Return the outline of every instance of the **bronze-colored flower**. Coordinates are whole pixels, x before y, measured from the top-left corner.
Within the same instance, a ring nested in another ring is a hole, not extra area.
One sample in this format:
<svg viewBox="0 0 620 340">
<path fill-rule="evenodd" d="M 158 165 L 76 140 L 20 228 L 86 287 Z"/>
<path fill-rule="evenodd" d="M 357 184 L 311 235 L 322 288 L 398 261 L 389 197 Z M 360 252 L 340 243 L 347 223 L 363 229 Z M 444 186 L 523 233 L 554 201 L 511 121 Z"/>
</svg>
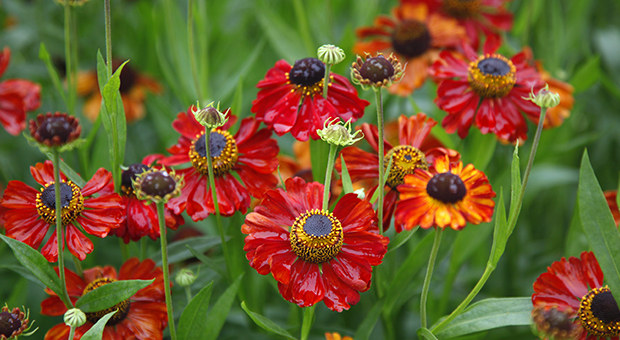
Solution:
<svg viewBox="0 0 620 340">
<path fill-rule="evenodd" d="M 39 114 L 35 120 L 30 120 L 29 125 L 30 134 L 37 142 L 48 147 L 59 147 L 71 143 L 79 137 L 81 132 L 81 126 L 78 119 L 65 113 L 56 112 L 52 114 L 49 112 L 45 114 Z"/>
<path fill-rule="evenodd" d="M 365 60 L 358 55 L 356 61 L 352 64 L 351 73 L 352 82 L 366 89 L 370 86 L 375 88 L 388 87 L 394 83 L 399 81 L 402 79 L 404 72 L 401 64 L 396 57 L 392 54 L 387 58 L 384 57 L 382 53 L 377 53 L 377 57 L 371 57 L 371 55 L 365 52 Z"/>
</svg>

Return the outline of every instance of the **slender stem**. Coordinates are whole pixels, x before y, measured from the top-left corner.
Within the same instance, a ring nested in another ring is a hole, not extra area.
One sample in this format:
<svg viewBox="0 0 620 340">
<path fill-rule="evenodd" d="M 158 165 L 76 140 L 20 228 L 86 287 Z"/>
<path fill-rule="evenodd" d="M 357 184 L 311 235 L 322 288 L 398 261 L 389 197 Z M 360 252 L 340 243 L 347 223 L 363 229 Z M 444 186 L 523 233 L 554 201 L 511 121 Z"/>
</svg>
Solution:
<svg viewBox="0 0 620 340">
<path fill-rule="evenodd" d="M 110 4 L 110 0 L 104 0 L 105 25 L 105 29 L 106 51 L 106 66 L 108 74 L 108 78 L 112 76 L 112 54 L 111 31 L 111 23 Z"/>
<path fill-rule="evenodd" d="M 195 51 L 195 47 L 193 35 L 194 35 L 193 28 L 193 20 L 194 22 L 193 14 L 194 0 L 188 0 L 188 22 L 187 26 L 188 42 L 189 55 L 190 61 L 190 65 L 196 92 L 200 100 L 204 99 L 200 84 L 199 72 L 196 61 Z"/>
<path fill-rule="evenodd" d="M 121 249 L 121 253 L 123 261 L 124 262 L 128 260 L 129 258 L 129 252 L 127 244 L 125 244 L 122 238 L 119 238 L 119 244 Z"/>
<path fill-rule="evenodd" d="M 377 217 L 378 215 L 379 227 L 380 233 L 383 234 L 383 213 L 384 191 L 384 185 L 385 187 L 384 179 L 385 175 L 384 174 L 385 169 L 384 168 L 384 144 L 383 140 L 384 128 L 384 121 L 382 103 L 382 88 L 373 88 L 375 92 L 377 112 L 378 127 L 378 150 L 379 162 L 378 167 L 379 171 L 378 198 Z"/>
<path fill-rule="evenodd" d="M 75 329 L 75 327 L 71 326 L 70 325 L 70 330 L 69 337 L 66 339 L 72 340 L 74 339 Z"/>
<path fill-rule="evenodd" d="M 58 263 L 60 282 L 62 290 L 62 299 L 67 309 L 73 308 L 69 295 L 68 295 L 64 268 L 65 268 L 63 252 L 64 240 L 64 227 L 62 221 L 62 215 L 61 192 L 62 183 L 60 177 L 60 157 L 59 152 L 55 147 L 53 150 L 54 176 L 55 202 L 56 226 L 56 230 L 58 250 L 57 259 L 58 257 Z"/>
<path fill-rule="evenodd" d="M 323 90 L 323 96 L 326 100 L 328 96 L 328 90 L 330 78 L 330 70 L 332 65 L 330 64 L 326 64 L 325 67 L 324 83 Z"/>
<path fill-rule="evenodd" d="M 65 2 L 64 9 L 64 32 L 65 64 L 67 84 L 67 110 L 70 115 L 74 115 L 75 100 L 76 96 L 75 85 L 75 78 L 73 72 L 73 67 L 71 42 L 71 28 L 72 6 L 67 2 Z"/>
<path fill-rule="evenodd" d="M 168 262 L 167 242 L 165 222 L 164 206 L 165 202 L 156 202 L 160 235 L 162 258 L 162 265 L 164 280 L 165 296 L 171 339 L 176 340 L 176 334 L 174 320 L 172 301 L 170 287 L 170 278 Z"/>
<path fill-rule="evenodd" d="M 184 286 L 187 300 L 187 304 L 189 304 L 191 302 L 192 298 L 191 290 L 190 286 L 186 286 L 185 288 Z"/>
<path fill-rule="evenodd" d="M 328 210 L 329 206 L 328 207 L 329 200 L 332 172 L 334 165 L 335 157 L 338 146 L 335 144 L 330 144 L 330 148 L 326 170 L 326 176 L 325 178 L 323 202 L 322 209 L 326 211 Z"/>
<path fill-rule="evenodd" d="M 437 227 L 436 230 L 434 241 L 429 260 L 422 290 L 421 297 L 420 305 L 421 325 L 422 329 L 427 327 L 427 316 L 426 309 L 428 293 L 433 272 L 436 259 L 441 242 L 442 234 L 443 229 Z"/>
<path fill-rule="evenodd" d="M 309 335 L 310 330 L 314 321 L 314 316 L 316 305 L 317 304 L 313 305 L 313 306 L 305 308 L 304 309 L 301 333 L 301 340 L 307 340 Z"/>
</svg>

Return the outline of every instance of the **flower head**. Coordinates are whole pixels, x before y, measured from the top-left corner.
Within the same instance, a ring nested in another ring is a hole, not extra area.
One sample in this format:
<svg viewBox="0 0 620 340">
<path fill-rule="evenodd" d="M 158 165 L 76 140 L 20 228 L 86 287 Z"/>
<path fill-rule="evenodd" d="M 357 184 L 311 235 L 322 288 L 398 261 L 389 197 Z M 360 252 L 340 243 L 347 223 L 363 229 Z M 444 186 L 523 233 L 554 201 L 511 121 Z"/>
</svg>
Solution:
<svg viewBox="0 0 620 340">
<path fill-rule="evenodd" d="M 41 86 L 27 80 L 19 79 L 10 79 L 0 82 L 0 125 L 10 134 L 16 136 L 26 127 L 26 112 L 37 109 L 40 105 L 40 94 Z M 0 76 L 4 73 L 9 63 L 11 53 L 9 48 L 5 47 L 0 53 Z"/>
<path fill-rule="evenodd" d="M 162 339 L 164 330 L 168 323 L 164 293 L 163 271 L 160 267 L 156 267 L 155 262 L 149 259 L 140 262 L 137 258 L 131 258 L 124 263 L 118 272 L 112 266 L 98 267 L 84 270 L 82 278 L 70 270 L 64 269 L 67 280 L 67 290 L 72 301 L 74 302 L 83 295 L 97 288 L 112 282 L 137 279 L 146 280 L 155 279 L 153 283 L 142 289 L 128 299 L 123 301 L 112 307 L 101 311 L 86 313 L 86 323 L 75 329 L 75 338 L 79 338 L 93 326 L 101 317 L 110 312 L 118 309 L 117 313 L 110 318 L 104 329 L 104 339 Z M 66 313 L 67 309 L 61 299 L 50 290 L 46 289 L 46 293 L 52 295 L 41 303 L 41 314 L 51 316 L 60 316 Z M 67 339 L 70 327 L 63 323 L 55 326 L 46 333 L 44 340 Z"/>
<path fill-rule="evenodd" d="M 116 193 L 102 194 L 101 190 L 112 181 L 112 174 L 101 167 L 95 174 L 82 188 L 70 180 L 61 172 L 61 182 L 60 186 L 62 210 L 62 222 L 65 227 L 66 245 L 71 253 L 80 260 L 84 260 L 87 254 L 93 251 L 93 244 L 82 232 L 102 238 L 107 236 L 112 229 L 118 228 L 122 219 L 124 208 L 121 198 Z M 50 160 L 30 168 L 31 175 L 42 187 L 38 190 L 18 181 L 9 182 L 0 205 L 5 209 L 4 215 L 6 232 L 6 236 L 19 240 L 38 250 L 50 227 L 56 223 L 55 202 L 55 191 L 58 187 L 54 181 L 53 166 Z M 58 249 L 56 231 L 54 231 L 40 251 L 48 261 L 53 262 L 57 261 Z"/>
<path fill-rule="evenodd" d="M 256 114 L 256 119 L 263 122 L 277 134 L 281 136 L 289 132 L 299 141 L 305 141 L 311 138 L 315 140 L 320 139 L 316 131 L 321 129 L 325 121 L 330 118 L 339 118 L 345 121 L 351 119 L 355 121 L 362 117 L 365 108 L 370 102 L 358 98 L 357 90 L 344 77 L 330 72 L 330 78 L 327 98 L 323 97 L 325 66 L 319 59 L 311 58 L 297 60 L 293 66 L 282 60 L 278 61 L 272 69 L 268 70 L 265 78 L 256 85 L 259 89 L 257 97 L 252 103 L 251 111 Z"/>
<path fill-rule="evenodd" d="M 547 83 L 544 88 L 540 90 L 535 95 L 532 87 L 532 91 L 528 97 L 523 98 L 533 102 L 537 105 L 542 108 L 552 108 L 558 106 L 560 103 L 560 94 L 556 93 L 549 90 L 549 86 Z"/>
<path fill-rule="evenodd" d="M 556 340 L 566 340 L 577 339 L 581 332 L 580 328 L 577 324 L 573 323 L 574 315 L 574 311 L 570 308 L 562 310 L 555 306 L 547 307 L 542 305 L 535 307 L 532 311 L 532 318 L 540 334 L 546 338 L 550 338 Z"/>
<path fill-rule="evenodd" d="M 427 77 L 427 70 L 435 60 L 440 50 L 444 48 L 452 48 L 457 47 L 465 36 L 465 30 L 459 25 L 457 20 L 444 17 L 438 13 L 430 12 L 427 4 L 421 2 L 413 3 L 402 1 L 399 6 L 395 7 L 392 12 L 392 16 L 379 15 L 375 20 L 373 26 L 357 28 L 356 33 L 359 40 L 354 47 L 354 52 L 360 55 L 367 53 L 374 55 L 379 51 L 387 55 L 393 52 L 399 61 L 406 66 L 402 80 L 391 85 L 388 89 L 391 93 L 403 96 L 408 96 L 415 90 L 423 85 Z"/>
<path fill-rule="evenodd" d="M 571 257 L 568 260 L 564 258 L 551 264 L 547 271 L 539 276 L 533 286 L 534 292 L 532 299 L 534 310 L 541 310 L 548 316 L 559 312 L 568 314 L 568 316 L 555 316 L 559 321 L 555 323 L 561 325 L 565 329 L 569 329 L 571 334 L 576 334 L 570 339 L 586 340 L 611 339 L 618 339 L 620 332 L 620 310 L 616 301 L 609 288 L 603 285 L 603 274 L 596 258 L 592 252 L 583 252 L 579 258 Z M 565 326 L 564 318 L 568 318 L 572 323 L 571 327 Z M 558 312 L 549 312 L 554 308 Z M 571 329 L 576 327 L 577 331 Z"/>
<path fill-rule="evenodd" d="M 243 119 L 236 134 L 227 131 L 237 120 L 227 109 L 226 114 L 231 116 L 226 124 L 218 128 L 212 128 L 209 134 L 209 153 L 212 159 L 217 197 L 220 213 L 224 216 L 231 216 L 237 211 L 245 213 L 250 206 L 251 196 L 261 198 L 264 191 L 277 186 L 277 178 L 272 174 L 277 168 L 277 156 L 279 149 L 275 140 L 271 138 L 272 131 L 265 129 L 259 129 L 260 122 L 251 117 Z M 189 163 L 189 167 L 175 170 L 177 174 L 182 175 L 186 184 L 180 196 L 169 200 L 168 207 L 176 214 L 186 211 L 194 221 L 202 220 L 215 211 L 213 200 L 209 185 L 206 151 L 205 128 L 197 122 L 193 114 L 193 106 L 186 112 L 179 113 L 172 124 L 174 129 L 181 134 L 177 144 L 167 149 L 173 155 L 159 160 L 160 165 L 172 166 Z"/>
<path fill-rule="evenodd" d="M 219 102 L 217 108 L 213 107 L 213 101 L 204 108 L 200 109 L 199 106 L 199 102 L 196 109 L 192 111 L 197 122 L 204 126 L 208 128 L 216 128 L 225 125 L 228 120 L 228 116 L 225 114 L 219 111 Z"/>
<path fill-rule="evenodd" d="M 29 321 L 29 309 L 25 313 L 16 307 L 11 310 L 5 304 L 0 311 L 0 340 L 11 339 L 16 339 L 20 336 L 31 336 L 38 328 L 29 333 L 23 333 L 29 331 L 33 324 L 28 325 Z"/>
<path fill-rule="evenodd" d="M 401 80 L 403 75 L 403 71 L 401 63 L 392 53 L 387 59 L 379 52 L 376 57 L 371 57 L 367 52 L 365 62 L 358 54 L 356 61 L 352 64 L 351 71 L 351 78 L 354 83 L 360 85 L 365 89 L 369 86 L 376 88 L 387 87 Z"/>
<path fill-rule="evenodd" d="M 458 132 L 460 138 L 466 138 L 473 122 L 483 134 L 492 133 L 502 140 L 513 142 L 527 139 L 527 124 L 520 112 L 524 112 L 530 119 L 536 121 L 540 115 L 540 107 L 524 98 L 528 95 L 530 90 L 536 92 L 544 86 L 540 75 L 533 66 L 527 50 L 508 59 L 502 55 L 495 53 L 499 46 L 499 42 L 491 39 L 484 44 L 484 54 L 479 56 L 470 45 L 464 44 L 465 58 L 446 50 L 439 55 L 441 59 L 434 63 L 429 73 L 439 81 L 435 103 L 448 114 L 441 123 L 448 133 Z"/>
<path fill-rule="evenodd" d="M 324 123 L 324 128 L 316 133 L 325 141 L 331 144 L 342 146 L 346 146 L 351 145 L 364 138 L 363 133 L 359 130 L 352 134 L 351 133 L 351 119 L 341 125 L 339 118 L 329 119 Z M 357 137 L 358 134 L 361 134 L 361 136 Z"/>
<path fill-rule="evenodd" d="M 169 172 L 164 169 L 161 170 L 151 169 L 138 174 L 132 182 L 136 197 L 141 200 L 148 200 L 157 203 L 162 202 L 167 203 L 171 198 L 179 196 L 182 188 L 184 184 L 181 176 L 176 175 L 174 171 Z"/>
<path fill-rule="evenodd" d="M 78 138 L 81 132 L 81 126 L 78 119 L 73 116 L 69 116 L 65 113 L 56 112 L 56 113 L 39 114 L 35 120 L 30 120 L 29 125 L 30 134 L 36 142 L 45 146 L 46 147 L 64 147 L 64 149 Z"/>
<path fill-rule="evenodd" d="M 87 320 L 86 314 L 78 308 L 73 308 L 66 311 L 63 317 L 63 320 L 67 326 L 74 327 L 79 327 L 85 324 Z"/>
<path fill-rule="evenodd" d="M 286 300 L 302 307 L 312 306 L 322 300 L 329 309 L 340 312 L 359 302 L 359 293 L 369 289 L 373 266 L 380 264 L 387 249 L 388 239 L 380 235 L 376 223 L 376 216 L 369 202 L 361 200 L 353 193 L 345 195 L 339 200 L 332 212 L 321 210 L 324 186 L 315 182 L 307 183 L 297 177 L 285 181 L 286 191 L 279 189 L 271 190 L 265 193 L 265 197 L 252 213 L 247 215 L 241 231 L 247 235 L 244 248 L 251 266 L 264 276 L 270 272 L 278 283 L 279 291 Z"/>
<path fill-rule="evenodd" d="M 492 189 L 484 173 L 476 169 L 470 164 L 463 168 L 463 162 L 451 163 L 448 156 L 437 158 L 431 170 L 417 169 L 413 175 L 407 175 L 404 179 L 404 183 L 398 187 L 401 201 L 397 205 L 395 215 L 397 223 L 402 223 L 408 231 L 417 225 L 425 229 L 435 226 L 442 228 L 449 226 L 455 230 L 463 229 L 467 223 L 477 224 L 491 220 L 495 204 L 493 199 L 496 195 Z"/>
<path fill-rule="evenodd" d="M 343 50 L 337 46 L 329 44 L 325 44 L 318 48 L 317 53 L 319 60 L 326 64 L 334 65 L 339 63 L 343 61 L 346 56 Z"/>
</svg>

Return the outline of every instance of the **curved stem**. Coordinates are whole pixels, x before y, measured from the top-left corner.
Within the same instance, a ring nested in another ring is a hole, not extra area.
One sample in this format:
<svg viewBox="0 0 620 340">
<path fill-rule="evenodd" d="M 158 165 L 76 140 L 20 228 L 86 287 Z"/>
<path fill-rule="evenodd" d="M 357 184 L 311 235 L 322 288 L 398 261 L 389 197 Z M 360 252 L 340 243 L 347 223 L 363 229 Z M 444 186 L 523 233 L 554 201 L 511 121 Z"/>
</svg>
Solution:
<svg viewBox="0 0 620 340">
<path fill-rule="evenodd" d="M 75 327 L 71 326 L 70 325 L 70 330 L 69 337 L 66 339 L 72 340 L 74 339 L 75 329 Z"/>
<path fill-rule="evenodd" d="M 335 155 L 338 147 L 334 144 L 330 144 L 330 149 L 328 157 L 328 161 L 326 169 L 326 175 L 324 185 L 324 192 L 322 210 L 328 211 L 329 206 L 329 201 L 332 173 L 334 165 L 335 159 Z"/>
<path fill-rule="evenodd" d="M 62 215 L 61 192 L 62 183 L 60 177 L 60 156 L 58 150 L 54 148 L 53 150 L 54 180 L 55 201 L 56 229 L 58 252 L 57 256 L 60 282 L 62 290 L 62 294 L 61 299 L 64 303 L 67 309 L 73 308 L 70 298 L 67 291 L 65 272 L 65 268 L 63 252 L 64 240 L 64 227 L 62 221 Z"/>
<path fill-rule="evenodd" d="M 378 202 L 377 213 L 380 233 L 383 234 L 383 213 L 384 191 L 384 185 L 385 187 L 384 179 L 385 175 L 384 162 L 385 155 L 384 154 L 384 144 L 383 140 L 384 128 L 384 124 L 382 102 L 382 97 L 381 88 L 373 88 L 375 92 L 378 124 L 377 126 L 378 130 L 378 150 L 379 162 L 378 166 L 379 170 L 378 197 Z"/>
<path fill-rule="evenodd" d="M 311 328 L 314 321 L 314 314 L 316 306 L 316 303 L 314 306 L 308 307 L 304 309 L 302 325 L 301 334 L 301 340 L 307 340 L 309 335 L 309 332 Z"/>
<path fill-rule="evenodd" d="M 324 79 L 323 92 L 323 96 L 326 100 L 328 96 L 328 90 L 330 78 L 330 70 L 332 65 L 330 64 L 325 64 L 325 72 Z"/>
<path fill-rule="evenodd" d="M 187 300 L 187 304 L 189 304 L 191 302 L 192 298 L 191 290 L 190 286 L 186 286 L 185 288 L 184 286 Z"/>
<path fill-rule="evenodd" d="M 158 222 L 160 231 L 160 235 L 162 258 L 162 266 L 164 281 L 165 297 L 171 338 L 171 339 L 176 340 L 176 335 L 172 303 L 170 284 L 170 278 L 168 262 L 167 241 L 166 235 L 165 218 L 164 210 L 165 202 L 156 202 L 158 217 Z"/>
<path fill-rule="evenodd" d="M 433 246 L 430 255 L 421 295 L 420 307 L 421 323 L 422 328 L 427 328 L 427 317 L 426 308 L 428 292 L 430 287 L 430 283 L 433 272 L 436 259 L 441 242 L 442 234 L 443 229 L 437 227 L 436 230 Z"/>
</svg>

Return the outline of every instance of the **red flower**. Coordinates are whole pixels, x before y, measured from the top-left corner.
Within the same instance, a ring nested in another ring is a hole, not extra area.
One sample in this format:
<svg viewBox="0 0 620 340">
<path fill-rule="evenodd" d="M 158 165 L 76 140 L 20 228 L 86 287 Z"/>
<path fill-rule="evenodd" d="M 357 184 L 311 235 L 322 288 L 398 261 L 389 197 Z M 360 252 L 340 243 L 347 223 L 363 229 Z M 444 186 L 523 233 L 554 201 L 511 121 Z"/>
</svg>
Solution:
<svg viewBox="0 0 620 340">
<path fill-rule="evenodd" d="M 453 162 L 461 158 L 458 152 L 441 147 L 437 147 L 436 141 L 428 136 L 436 122 L 421 112 L 416 115 L 408 118 L 401 114 L 398 120 L 398 141 L 400 145 L 393 146 L 390 142 L 384 140 L 385 166 L 386 171 L 391 157 L 394 156 L 386 184 L 384 204 L 383 231 L 388 229 L 397 203 L 399 199 L 398 186 L 403 183 L 405 175 L 414 173 L 416 168 L 428 169 L 428 165 L 433 163 L 435 158 L 448 154 Z M 378 146 L 378 131 L 376 126 L 364 123 L 361 128 L 368 142 L 376 153 L 370 153 L 353 146 L 344 148 L 341 153 L 344 158 L 352 182 L 356 182 L 369 179 L 376 181 L 374 187 L 370 189 L 366 197 L 370 198 L 378 187 L 379 167 Z M 338 172 L 342 172 L 341 157 L 337 157 L 335 166 Z M 403 224 L 395 223 L 396 232 L 402 232 Z"/>
<path fill-rule="evenodd" d="M 286 191 L 279 188 L 265 193 L 265 197 L 255 211 L 247 215 L 242 231 L 246 235 L 244 248 L 251 266 L 261 274 L 266 275 L 271 272 L 278 285 L 279 291 L 286 300 L 302 307 L 312 306 L 322 300 L 330 310 L 339 311 L 348 309 L 359 301 L 359 293 L 369 289 L 373 266 L 379 265 L 387 250 L 388 238 L 381 236 L 376 225 L 376 216 L 370 204 L 357 198 L 356 194 L 347 194 L 340 199 L 332 212 L 321 210 L 324 186 L 315 182 L 307 183 L 297 177 L 285 181 Z"/>
<path fill-rule="evenodd" d="M 392 17 L 381 15 L 376 18 L 372 27 L 362 27 L 357 29 L 356 33 L 359 40 L 354 47 L 354 52 L 360 55 L 367 53 L 374 55 L 378 52 L 388 55 L 394 52 L 403 66 L 405 74 L 401 81 L 392 85 L 388 88 L 391 93 L 406 97 L 424 84 L 428 74 L 427 70 L 437 58 L 439 51 L 443 48 L 450 48 L 457 47 L 461 40 L 465 38 L 465 31 L 455 19 L 448 18 L 436 13 L 429 13 L 428 7 L 422 3 L 415 4 L 407 3 L 402 3 L 393 9 Z"/>
<path fill-rule="evenodd" d="M 87 331 L 104 315 L 114 310 L 118 309 L 105 326 L 102 339 L 107 340 L 147 339 L 152 340 L 162 339 L 162 333 L 168 323 L 164 292 L 164 284 L 162 268 L 156 267 L 152 260 L 148 259 L 141 262 L 136 258 L 131 258 L 122 265 L 118 274 L 112 266 L 98 267 L 85 270 L 82 278 L 70 270 L 65 269 L 68 294 L 73 302 L 86 293 L 96 288 L 115 281 L 140 279 L 145 280 L 156 279 L 150 285 L 140 290 L 130 298 L 108 309 L 96 312 L 86 313 L 87 323 L 75 329 L 75 337 L 79 338 Z M 62 316 L 67 310 L 64 304 L 57 295 L 47 288 L 45 292 L 52 296 L 41 302 L 41 314 L 51 316 Z M 70 328 L 63 323 L 55 326 L 46 333 L 45 340 L 68 340 Z"/>
<path fill-rule="evenodd" d="M 212 157 L 219 210 L 223 216 L 232 216 L 237 210 L 245 214 L 251 202 L 250 195 L 257 198 L 262 198 L 263 193 L 277 185 L 277 178 L 272 174 L 278 166 L 277 156 L 279 149 L 275 140 L 271 138 L 271 131 L 267 129 L 259 129 L 259 122 L 252 118 L 243 119 L 236 134 L 233 136 L 226 130 L 236 122 L 236 116 L 232 116 L 224 126 L 212 129 L 210 135 L 210 152 Z M 164 165 L 169 166 L 192 162 L 190 167 L 176 171 L 177 175 L 184 176 L 185 183 L 180 196 L 170 200 L 167 205 L 176 215 L 185 210 L 194 221 L 202 220 L 215 211 L 209 186 L 204 133 L 206 129 L 195 120 L 191 106 L 187 112 L 180 112 L 172 124 L 173 128 L 181 134 L 177 144 L 167 149 L 173 155 L 158 161 Z M 233 175 L 233 171 L 239 176 L 244 186 Z"/>
<path fill-rule="evenodd" d="M 564 257 L 559 261 L 553 262 L 546 272 L 539 276 L 533 286 L 535 292 L 532 296 L 533 309 L 546 312 L 552 309 L 568 314 L 568 319 L 572 321 L 572 327 L 576 328 L 577 336 L 570 339 L 588 340 L 605 339 L 619 340 L 618 334 L 620 330 L 619 309 L 616 301 L 607 287 L 603 287 L 603 275 L 596 258 L 592 252 L 583 252 L 580 259 L 571 256 L 567 261 Z M 550 335 L 559 332 L 554 325 L 547 320 L 547 328 L 537 324 L 542 331 Z"/>
<path fill-rule="evenodd" d="M 617 227 L 620 223 L 620 211 L 617 202 L 617 190 L 609 190 L 604 192 L 604 195 L 606 199 L 608 205 L 611 211 L 614 221 Z"/>
<path fill-rule="evenodd" d="M 478 56 L 470 46 L 464 44 L 463 47 L 469 62 L 451 52 L 443 51 L 440 55 L 441 59 L 435 62 L 430 70 L 430 74 L 440 81 L 435 102 L 440 108 L 448 113 L 441 125 L 450 133 L 457 131 L 461 139 L 466 137 L 475 118 L 475 123 L 482 133 L 495 133 L 499 139 L 514 142 L 518 139 L 527 140 L 527 125 L 520 111 L 524 112 L 532 121 L 537 121 L 540 115 L 540 107 L 526 99 L 532 90 L 536 93 L 544 84 L 535 67 L 529 63 L 530 57 L 528 53 L 522 52 L 514 56 L 509 60 L 503 56 L 495 53 L 499 46 L 499 41 L 489 38 L 484 45 L 484 55 Z"/>
<path fill-rule="evenodd" d="M 0 123 L 9 134 L 16 136 L 26 127 L 26 112 L 34 110 L 40 106 L 40 85 L 34 83 L 23 79 L 9 79 L 0 83 Z M 6 46 L 0 54 L 0 77 L 4 72 L 9 64 L 10 56 L 10 49 Z"/>
<path fill-rule="evenodd" d="M 121 222 L 124 209 L 121 202 L 121 198 L 116 194 L 104 194 L 100 192 L 112 179 L 112 174 L 101 167 L 82 189 L 66 178 L 61 171 L 61 184 L 62 221 L 66 228 L 64 233 L 69 251 L 81 261 L 93 250 L 93 244 L 82 232 L 102 238 L 107 236 L 111 229 L 117 228 Z M 32 176 L 42 187 L 39 191 L 19 181 L 10 181 L 4 193 L 1 206 L 6 209 L 4 213 L 6 235 L 29 245 L 35 249 L 39 248 L 48 230 L 56 222 L 55 207 L 55 188 L 52 161 L 47 161 L 30 168 Z M 51 262 L 57 262 L 58 249 L 56 232 L 55 230 L 41 250 L 46 259 Z M 97 197 L 92 196 L 96 194 L 101 194 Z"/>
<path fill-rule="evenodd" d="M 131 182 L 141 173 L 151 168 L 149 165 L 157 159 L 164 157 L 160 155 L 151 155 L 144 158 L 142 163 L 136 163 L 129 166 L 127 170 L 123 170 L 121 187 L 122 193 L 121 197 L 125 211 L 120 227 L 116 228 L 111 231 L 115 236 L 122 238 L 125 243 L 132 241 L 138 241 L 143 237 L 148 236 L 154 240 L 159 238 L 160 234 L 156 204 L 147 204 L 147 201 L 137 199 Z M 175 230 L 181 225 L 185 223 L 182 216 L 173 212 L 166 203 L 165 210 L 165 219 L 166 227 Z M 101 193 L 114 193 L 114 184 L 111 183 L 103 189 Z"/>
<path fill-rule="evenodd" d="M 513 15 L 505 7 L 506 3 L 511 0 L 470 0 L 466 1 L 458 0 L 401 0 L 401 3 L 414 3 L 423 2 L 427 4 L 432 12 L 438 12 L 444 15 L 458 20 L 459 24 L 465 28 L 466 34 L 471 45 L 477 50 L 479 46 L 481 35 L 490 36 L 495 39 L 501 39 L 500 33 L 509 31 L 512 27 L 513 21 Z"/>
<path fill-rule="evenodd" d="M 340 117 L 344 122 L 351 118 L 353 122 L 362 117 L 365 107 L 369 105 L 368 101 L 358 98 L 357 90 L 349 83 L 347 79 L 337 74 L 331 73 L 327 99 L 323 98 L 323 87 L 325 71 L 325 65 L 319 60 L 315 58 L 307 58 L 296 61 L 294 66 L 289 65 L 285 60 L 280 60 L 266 74 L 265 78 L 256 85 L 259 90 L 257 97 L 252 103 L 251 111 L 256 114 L 256 119 L 263 122 L 280 136 L 290 132 L 298 141 L 306 141 L 311 137 L 315 140 L 319 139 L 316 131 L 323 128 L 324 122 L 329 118 Z"/>
</svg>

